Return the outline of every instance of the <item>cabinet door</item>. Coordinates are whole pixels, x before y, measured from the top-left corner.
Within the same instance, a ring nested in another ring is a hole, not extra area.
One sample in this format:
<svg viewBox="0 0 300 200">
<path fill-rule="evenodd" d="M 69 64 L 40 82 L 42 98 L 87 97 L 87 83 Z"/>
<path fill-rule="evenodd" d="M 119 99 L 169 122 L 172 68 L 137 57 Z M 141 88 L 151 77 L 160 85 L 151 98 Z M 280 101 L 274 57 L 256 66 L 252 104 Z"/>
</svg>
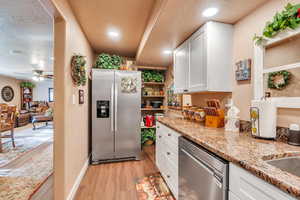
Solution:
<svg viewBox="0 0 300 200">
<path fill-rule="evenodd" d="M 155 148 L 156 146 L 156 165 L 160 171 L 161 169 L 162 171 L 162 159 L 163 151 L 162 153 L 163 149 L 163 131 L 162 127 L 160 123 L 157 123 L 156 128 L 156 143 Z"/>
<path fill-rule="evenodd" d="M 251 174 L 247 171 L 231 163 L 230 162 L 229 177 L 229 190 L 235 194 L 239 199 L 246 200 L 296 200 L 295 198 L 285 193 L 276 187 Z"/>
<path fill-rule="evenodd" d="M 189 44 L 190 43 L 186 42 L 178 48 L 177 49 L 174 53 L 174 81 L 175 93 L 179 93 L 188 92 L 188 86 L 189 66 Z"/>
<path fill-rule="evenodd" d="M 204 91 L 207 90 L 207 75 L 206 54 L 206 45 L 205 34 L 204 29 L 201 29 L 193 35 L 190 40 L 190 59 L 189 80 L 189 90 L 192 92 Z"/>
</svg>

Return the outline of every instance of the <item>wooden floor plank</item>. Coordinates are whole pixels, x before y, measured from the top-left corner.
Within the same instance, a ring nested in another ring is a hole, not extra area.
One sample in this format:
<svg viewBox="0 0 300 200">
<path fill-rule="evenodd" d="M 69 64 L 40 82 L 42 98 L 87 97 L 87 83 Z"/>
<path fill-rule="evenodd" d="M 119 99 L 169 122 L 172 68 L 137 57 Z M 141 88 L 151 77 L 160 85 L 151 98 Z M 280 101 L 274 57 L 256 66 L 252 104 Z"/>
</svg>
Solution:
<svg viewBox="0 0 300 200">
<path fill-rule="evenodd" d="M 98 165 L 89 167 L 85 176 L 78 190 L 76 195 L 75 200 L 97 200 L 101 199 L 106 200 L 137 200 L 135 184 L 138 179 L 151 174 L 158 172 L 158 170 L 155 165 L 155 149 L 153 145 L 149 147 L 144 147 L 143 152 L 143 159 L 140 161 L 132 161 L 115 163 L 103 164 Z"/>
</svg>

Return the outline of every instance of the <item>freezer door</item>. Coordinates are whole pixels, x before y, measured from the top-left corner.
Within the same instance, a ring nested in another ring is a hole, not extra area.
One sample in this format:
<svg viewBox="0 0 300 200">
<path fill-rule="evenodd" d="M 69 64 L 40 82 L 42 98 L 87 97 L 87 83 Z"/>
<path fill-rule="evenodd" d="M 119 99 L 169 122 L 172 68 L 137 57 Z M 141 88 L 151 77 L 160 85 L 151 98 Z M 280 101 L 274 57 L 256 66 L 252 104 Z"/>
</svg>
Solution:
<svg viewBox="0 0 300 200">
<path fill-rule="evenodd" d="M 116 158 L 139 157 L 141 149 L 140 124 L 141 112 L 140 105 L 141 107 L 141 72 L 133 71 L 116 71 L 115 74 L 115 152 Z"/>
<path fill-rule="evenodd" d="M 92 74 L 92 162 L 96 162 L 100 160 L 110 159 L 114 158 L 114 107 L 114 71 L 93 69 Z"/>
</svg>

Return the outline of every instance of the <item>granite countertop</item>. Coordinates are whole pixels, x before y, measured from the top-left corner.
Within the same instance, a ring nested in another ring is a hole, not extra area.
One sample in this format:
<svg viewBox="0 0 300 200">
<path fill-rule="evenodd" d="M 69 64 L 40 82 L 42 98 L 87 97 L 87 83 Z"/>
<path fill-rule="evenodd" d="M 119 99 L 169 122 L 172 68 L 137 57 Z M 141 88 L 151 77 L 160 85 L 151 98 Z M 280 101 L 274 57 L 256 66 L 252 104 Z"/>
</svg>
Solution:
<svg viewBox="0 0 300 200">
<path fill-rule="evenodd" d="M 269 140 L 256 139 L 243 133 L 226 132 L 224 129 L 208 128 L 198 123 L 172 117 L 160 117 L 158 121 L 170 128 L 180 133 L 187 138 L 196 143 L 213 152 L 227 161 L 235 163 L 253 174 L 274 185 L 284 191 L 300 199 L 300 177 L 291 174 L 281 170 L 267 163 L 266 160 L 285 157 L 296 156 L 300 156 L 300 147 L 292 146 L 285 143 Z"/>
</svg>

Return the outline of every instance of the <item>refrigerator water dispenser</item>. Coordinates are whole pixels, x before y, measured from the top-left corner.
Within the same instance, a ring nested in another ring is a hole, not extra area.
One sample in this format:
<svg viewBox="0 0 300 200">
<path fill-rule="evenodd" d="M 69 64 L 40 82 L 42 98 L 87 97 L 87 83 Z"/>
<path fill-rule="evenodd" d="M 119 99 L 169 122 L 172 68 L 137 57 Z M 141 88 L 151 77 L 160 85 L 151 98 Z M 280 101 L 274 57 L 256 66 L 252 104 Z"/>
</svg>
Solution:
<svg viewBox="0 0 300 200">
<path fill-rule="evenodd" d="M 101 100 L 102 101 L 97 101 L 97 118 L 109 118 L 109 101 L 105 101 Z"/>
</svg>

